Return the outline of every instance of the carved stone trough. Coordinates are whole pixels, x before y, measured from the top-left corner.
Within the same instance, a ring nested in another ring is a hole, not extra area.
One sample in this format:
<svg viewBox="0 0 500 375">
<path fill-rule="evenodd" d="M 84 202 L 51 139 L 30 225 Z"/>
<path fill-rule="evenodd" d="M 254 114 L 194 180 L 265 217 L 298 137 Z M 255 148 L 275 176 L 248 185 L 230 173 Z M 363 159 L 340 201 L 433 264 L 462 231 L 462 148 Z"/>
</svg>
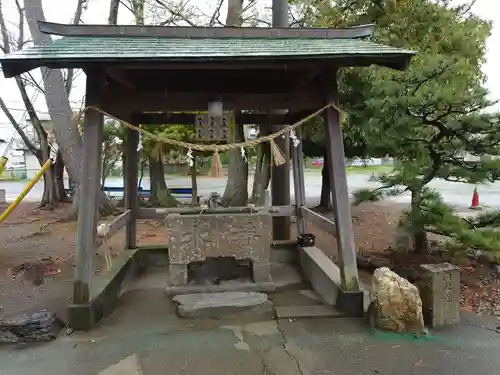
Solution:
<svg viewBox="0 0 500 375">
<path fill-rule="evenodd" d="M 272 239 L 270 214 L 261 212 L 249 213 L 227 212 L 221 213 L 203 212 L 199 214 L 169 214 L 166 218 L 166 226 L 169 236 L 169 276 L 167 292 L 172 294 L 218 292 L 228 290 L 255 291 L 272 291 L 274 287 L 270 273 L 270 258 Z"/>
</svg>

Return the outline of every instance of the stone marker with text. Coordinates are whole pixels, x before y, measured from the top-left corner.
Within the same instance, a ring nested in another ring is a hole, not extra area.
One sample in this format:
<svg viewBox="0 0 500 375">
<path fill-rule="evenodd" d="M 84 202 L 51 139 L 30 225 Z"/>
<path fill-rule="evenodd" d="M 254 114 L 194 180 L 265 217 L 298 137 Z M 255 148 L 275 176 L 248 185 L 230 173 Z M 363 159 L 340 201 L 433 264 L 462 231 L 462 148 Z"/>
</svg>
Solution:
<svg viewBox="0 0 500 375">
<path fill-rule="evenodd" d="M 425 264 L 420 266 L 423 272 L 421 281 L 419 287 L 423 305 L 423 312 L 426 323 L 435 328 L 459 323 L 460 319 L 460 268 L 454 265 L 447 263 L 439 264 Z"/>
</svg>

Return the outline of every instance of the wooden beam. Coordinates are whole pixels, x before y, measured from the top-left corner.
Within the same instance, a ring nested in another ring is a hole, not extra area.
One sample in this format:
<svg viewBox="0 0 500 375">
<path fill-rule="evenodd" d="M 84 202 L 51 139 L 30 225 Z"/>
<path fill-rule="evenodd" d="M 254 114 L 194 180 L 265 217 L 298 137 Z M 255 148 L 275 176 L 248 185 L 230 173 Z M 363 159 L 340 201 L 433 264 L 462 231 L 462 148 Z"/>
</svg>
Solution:
<svg viewBox="0 0 500 375">
<path fill-rule="evenodd" d="M 108 237 L 111 237 L 117 233 L 124 226 L 128 223 L 130 222 L 132 215 L 132 210 L 128 209 L 117 217 L 110 223 L 108 225 Z"/>
<path fill-rule="evenodd" d="M 170 208 L 166 209 L 148 208 L 139 208 L 139 219 L 163 219 L 170 214 L 193 215 L 222 214 L 228 215 L 233 214 L 269 214 L 272 216 L 295 216 L 296 212 L 296 207 L 292 205 L 288 206 L 255 207 L 245 207 L 211 208 L 207 209 L 193 208 Z"/>
<path fill-rule="evenodd" d="M 281 165 L 271 165 L 271 198 L 273 206 L 290 204 L 290 143 L 289 134 L 287 133 L 282 136 L 275 139 L 275 143 L 281 150 L 285 159 L 285 163 Z M 291 235 L 291 223 L 289 217 L 274 217 L 272 221 L 273 236 L 273 240 L 289 240 Z M 283 125 L 271 124 L 271 132 L 274 133 L 282 129 Z M 278 109 L 275 113 L 288 113 L 288 110 Z"/>
<path fill-rule="evenodd" d="M 364 67 L 372 65 L 379 65 L 398 70 L 403 70 L 407 69 L 414 54 L 409 52 L 379 53 L 324 55 L 317 56 L 313 59 L 302 56 L 289 56 L 285 57 L 267 56 L 247 58 L 235 57 L 215 58 L 201 57 L 195 60 L 184 58 L 164 58 L 146 62 L 142 60 L 132 58 L 111 60 L 105 65 L 129 71 L 141 70 L 156 71 L 183 71 L 186 75 L 193 71 L 203 70 L 210 71 L 232 70 L 276 71 L 289 70 L 321 70 L 322 66 L 334 64 L 336 68 L 343 67 Z M 59 60 L 45 60 L 47 64 L 57 67 L 62 64 L 66 67 L 74 67 L 81 68 L 83 63 L 102 63 L 102 61 L 94 59 L 78 59 L 82 62 L 70 64 L 72 60 L 63 62 Z"/>
<path fill-rule="evenodd" d="M 270 122 L 279 125 L 287 125 L 295 123 L 314 111 L 305 111 L 300 113 L 288 114 L 266 114 L 240 113 L 236 114 L 235 119 L 237 124 L 252 125 L 256 125 L 265 124 Z M 196 115 L 192 113 L 140 113 L 132 115 L 132 121 L 137 124 L 161 124 L 184 125 L 194 125 Z"/>
<path fill-rule="evenodd" d="M 336 226 L 340 271 L 341 269 L 342 288 L 346 291 L 352 292 L 359 291 L 359 280 L 357 267 L 355 241 L 352 223 L 351 206 L 347 183 L 346 163 L 343 142 L 343 138 L 340 120 L 340 113 L 335 109 L 331 107 L 324 112 L 324 119 L 326 139 L 327 155 L 329 159 L 330 174 L 330 181 L 332 189 L 332 203 Z M 327 82 L 329 83 L 325 87 L 326 99 L 327 103 L 334 103 L 338 105 L 339 101 L 335 73 Z"/>
<path fill-rule="evenodd" d="M 120 57 L 111 57 L 104 61 L 101 56 L 94 55 L 78 56 L 62 60 L 51 55 L 43 56 L 35 55 L 26 60 L 24 56 L 20 58 L 10 55 L 4 59 L 0 58 L 3 72 L 5 78 L 10 78 L 43 66 L 53 69 L 90 69 L 108 66 L 114 66 L 129 70 L 137 69 L 158 70 L 170 70 L 173 65 L 177 71 L 180 64 L 185 66 L 183 70 L 187 73 L 194 70 L 204 69 L 207 63 L 213 63 L 214 69 L 227 69 L 239 62 L 249 63 L 257 70 L 259 65 L 266 66 L 274 65 L 285 66 L 289 68 L 308 66 L 312 69 L 326 63 L 335 64 L 336 67 L 361 67 L 373 65 L 378 65 L 400 70 L 407 69 L 415 53 L 403 51 L 392 53 L 376 53 L 332 55 L 317 55 L 313 60 L 307 55 L 279 57 L 274 56 L 228 57 L 198 57 L 194 63 L 192 58 L 167 56 L 159 57 L 154 61 L 145 62 L 143 58 L 131 56 L 126 58 Z"/>
<path fill-rule="evenodd" d="M 292 140 L 292 164 L 294 187 L 295 205 L 299 208 L 297 212 L 297 230 L 298 236 L 307 232 L 307 222 L 302 214 L 301 207 L 304 207 L 306 198 L 305 189 L 304 166 L 304 157 L 302 147 L 301 127 L 299 127 L 295 130 L 297 138 L 301 142 L 295 147 Z"/>
<path fill-rule="evenodd" d="M 230 59 L 222 63 L 217 60 L 200 59 L 182 62 L 174 61 L 152 62 L 135 62 L 134 64 L 119 62 L 113 62 L 111 66 L 114 68 L 131 72 L 140 71 L 180 71 L 187 72 L 203 70 L 212 72 L 225 71 L 276 71 L 299 70 L 309 70 L 318 68 L 318 66 L 326 63 L 322 60 L 314 60 L 301 58 L 277 59 L 272 60 L 260 58 L 252 59 Z"/>
<path fill-rule="evenodd" d="M 294 88 L 294 91 L 297 92 L 303 91 L 306 87 L 312 83 L 317 76 L 321 74 L 322 70 L 321 67 L 316 66 L 316 67 L 309 70 L 298 82 Z"/>
<path fill-rule="evenodd" d="M 373 24 L 344 28 L 286 28 L 282 27 L 264 28 L 242 27 L 226 27 L 222 28 L 204 27 L 186 27 L 178 26 L 172 27 L 166 26 L 160 27 L 156 26 L 132 25 L 69 25 L 38 21 L 40 31 L 47 34 L 66 36 L 103 36 L 132 37 L 130 36 L 151 37 L 190 38 L 241 38 L 245 39 L 254 38 L 267 38 L 271 39 L 280 38 L 315 38 L 322 39 L 327 38 L 332 39 L 347 38 L 351 39 L 371 36 L 376 28 Z"/>
<path fill-rule="evenodd" d="M 137 89 L 136 85 L 134 84 L 123 70 L 115 69 L 111 68 L 107 68 L 106 71 L 106 75 L 108 76 L 115 81 L 133 90 Z"/>
<path fill-rule="evenodd" d="M 131 210 L 129 209 L 124 212 L 118 216 L 112 221 L 111 222 L 106 224 L 107 225 L 107 229 L 102 237 L 107 237 L 108 239 L 110 238 L 120 231 L 126 224 L 130 222 L 131 216 Z"/>
<path fill-rule="evenodd" d="M 127 224 L 126 233 L 125 249 L 133 249 L 137 248 L 137 224 L 136 222 L 138 214 L 139 206 L 138 198 L 137 194 L 139 154 L 138 149 L 139 136 L 138 132 L 130 128 L 126 128 L 126 135 L 124 159 L 125 170 L 124 171 L 124 185 L 125 189 L 124 194 L 124 203 L 126 208 L 130 210 L 130 218 L 131 218 Z"/>
<path fill-rule="evenodd" d="M 120 113 L 124 108 L 131 113 L 136 112 L 203 111 L 207 110 L 208 102 L 213 101 L 214 93 L 177 93 L 155 92 L 142 92 L 132 93 L 125 90 L 108 90 L 103 94 L 102 101 L 103 108 L 108 108 L 111 113 Z M 306 110 L 313 108 L 319 108 L 324 105 L 324 101 L 317 91 L 296 93 L 288 92 L 282 92 L 262 94 L 232 93 L 219 93 L 222 98 L 225 110 L 243 110 L 248 109 L 265 111 L 270 109 L 289 108 L 294 108 L 295 111 Z"/>
<path fill-rule="evenodd" d="M 319 229 L 331 235 L 336 236 L 336 227 L 335 222 L 328 218 L 306 207 L 303 206 L 298 208 L 303 218 Z"/>
<path fill-rule="evenodd" d="M 83 136 L 83 151 L 81 169 L 81 182 L 79 196 L 79 210 L 77 228 L 76 258 L 75 262 L 73 304 L 88 304 L 90 296 L 89 291 L 91 278 L 94 273 L 93 262 L 97 237 L 97 225 L 99 212 L 98 207 L 98 195 L 100 183 L 100 175 L 103 129 L 103 114 L 93 110 L 87 110 L 84 117 Z M 87 72 L 86 105 L 98 106 L 104 80 L 103 70 Z"/>
<path fill-rule="evenodd" d="M 134 82 L 139 91 L 160 91 L 167 94 L 176 93 L 186 93 L 209 92 L 216 97 L 218 93 L 235 94 L 267 94 L 274 91 L 285 92 L 290 92 L 294 90 L 295 86 L 295 78 L 290 78 L 286 79 L 277 77 L 266 81 L 261 78 L 241 78 L 236 75 L 226 74 L 214 74 L 213 77 L 195 80 L 197 78 L 185 78 L 185 73 L 180 71 L 176 78 L 169 79 L 158 71 L 158 76 L 144 75 L 139 75 L 136 77 L 129 77 Z M 307 86 L 300 91 L 313 91 L 311 87 Z"/>
</svg>

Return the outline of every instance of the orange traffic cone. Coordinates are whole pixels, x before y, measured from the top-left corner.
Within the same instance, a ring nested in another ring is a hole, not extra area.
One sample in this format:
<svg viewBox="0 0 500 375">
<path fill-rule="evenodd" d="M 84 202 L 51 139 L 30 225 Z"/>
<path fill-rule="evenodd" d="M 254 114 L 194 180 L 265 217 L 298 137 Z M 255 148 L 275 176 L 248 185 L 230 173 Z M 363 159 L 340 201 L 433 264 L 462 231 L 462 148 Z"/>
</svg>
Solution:
<svg viewBox="0 0 500 375">
<path fill-rule="evenodd" d="M 475 209 L 479 208 L 479 196 L 477 191 L 477 187 L 476 189 L 475 187 L 472 199 L 472 203 L 471 204 L 470 209 Z"/>
</svg>

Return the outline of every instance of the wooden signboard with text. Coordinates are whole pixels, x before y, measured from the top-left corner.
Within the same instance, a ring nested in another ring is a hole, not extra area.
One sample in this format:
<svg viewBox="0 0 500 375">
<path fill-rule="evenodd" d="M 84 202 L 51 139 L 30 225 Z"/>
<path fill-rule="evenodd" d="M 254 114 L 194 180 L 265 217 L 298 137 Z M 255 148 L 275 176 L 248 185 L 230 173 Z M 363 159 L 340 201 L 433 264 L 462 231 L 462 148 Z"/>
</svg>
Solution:
<svg viewBox="0 0 500 375">
<path fill-rule="evenodd" d="M 229 119 L 229 115 L 226 114 L 222 117 L 213 117 L 207 114 L 195 115 L 195 122 L 196 138 L 207 141 L 212 141 L 227 140 L 228 136 Z"/>
</svg>

